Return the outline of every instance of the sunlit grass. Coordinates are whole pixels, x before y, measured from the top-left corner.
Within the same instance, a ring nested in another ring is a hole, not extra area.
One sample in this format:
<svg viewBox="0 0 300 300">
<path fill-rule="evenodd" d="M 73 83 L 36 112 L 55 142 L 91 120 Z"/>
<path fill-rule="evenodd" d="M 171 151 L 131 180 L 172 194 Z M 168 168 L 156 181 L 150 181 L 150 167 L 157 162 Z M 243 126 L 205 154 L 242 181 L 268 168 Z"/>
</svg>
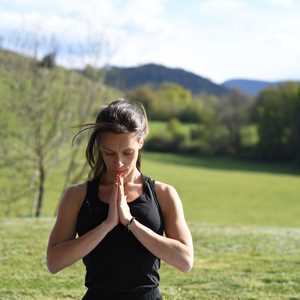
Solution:
<svg viewBox="0 0 300 300">
<path fill-rule="evenodd" d="M 143 173 L 175 186 L 183 202 L 186 218 L 192 231 L 195 249 L 195 261 L 193 270 L 189 273 L 181 273 L 163 262 L 161 270 L 161 288 L 164 298 L 168 300 L 213 299 L 223 300 L 242 299 L 300 299 L 300 223 L 298 218 L 300 211 L 298 197 L 300 193 L 299 174 L 288 166 L 257 164 L 228 159 L 184 157 L 177 155 L 154 153 L 144 153 Z M 85 291 L 84 284 L 85 269 L 80 261 L 55 275 L 48 273 L 46 266 L 46 248 L 49 234 L 55 220 L 52 216 L 59 199 L 62 186 L 62 170 L 58 168 L 49 175 L 48 187 L 42 219 L 24 218 L 16 218 L 2 219 L 0 225 L 0 299 L 10 300 L 17 299 L 36 299 L 43 300 L 66 299 L 81 299 Z"/>
<path fill-rule="evenodd" d="M 220 300 L 227 299 L 300 299 L 300 293 L 300 229 L 290 228 L 246 226 L 222 226 L 196 222 L 190 222 L 195 248 L 195 261 L 193 270 L 188 273 L 182 273 L 162 262 L 161 273 L 161 290 L 165 300 L 216 299 Z M 0 222 L 0 251 L 1 257 L 0 280 L 0 299 L 10 300 L 15 299 L 36 299 L 43 300 L 66 299 L 81 299 L 85 291 L 84 284 L 84 278 L 85 270 L 80 260 L 70 267 L 54 275 L 47 271 L 45 258 L 48 235 L 53 225 L 54 218 L 42 218 L 38 220 L 29 218 L 11 218 Z"/>
</svg>

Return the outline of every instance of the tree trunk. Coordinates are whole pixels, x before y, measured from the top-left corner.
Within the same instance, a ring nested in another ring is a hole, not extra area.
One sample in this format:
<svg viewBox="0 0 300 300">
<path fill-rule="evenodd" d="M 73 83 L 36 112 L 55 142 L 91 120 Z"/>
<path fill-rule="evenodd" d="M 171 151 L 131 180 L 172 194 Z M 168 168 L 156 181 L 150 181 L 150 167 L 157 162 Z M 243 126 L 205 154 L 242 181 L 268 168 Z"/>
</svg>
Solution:
<svg viewBox="0 0 300 300">
<path fill-rule="evenodd" d="M 44 193 L 45 175 L 45 171 L 43 163 L 43 159 L 44 158 L 40 157 L 39 162 L 39 179 L 38 192 L 36 206 L 35 217 L 39 218 L 38 217 L 40 216 L 43 202 Z"/>
</svg>

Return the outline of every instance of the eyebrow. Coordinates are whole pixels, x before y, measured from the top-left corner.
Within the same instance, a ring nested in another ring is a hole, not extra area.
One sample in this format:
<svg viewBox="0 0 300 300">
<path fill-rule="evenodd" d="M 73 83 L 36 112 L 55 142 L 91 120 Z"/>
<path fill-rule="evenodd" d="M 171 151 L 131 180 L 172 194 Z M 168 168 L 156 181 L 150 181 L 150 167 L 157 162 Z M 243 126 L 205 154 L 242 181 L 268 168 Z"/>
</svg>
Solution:
<svg viewBox="0 0 300 300">
<path fill-rule="evenodd" d="M 105 146 L 101 146 L 103 149 L 109 151 L 113 152 L 115 151 Z M 130 151 L 135 149 L 132 148 L 127 148 L 122 151 L 130 150 Z"/>
<path fill-rule="evenodd" d="M 113 150 L 107 147 L 103 146 L 100 146 L 105 150 L 113 152 Z"/>
</svg>

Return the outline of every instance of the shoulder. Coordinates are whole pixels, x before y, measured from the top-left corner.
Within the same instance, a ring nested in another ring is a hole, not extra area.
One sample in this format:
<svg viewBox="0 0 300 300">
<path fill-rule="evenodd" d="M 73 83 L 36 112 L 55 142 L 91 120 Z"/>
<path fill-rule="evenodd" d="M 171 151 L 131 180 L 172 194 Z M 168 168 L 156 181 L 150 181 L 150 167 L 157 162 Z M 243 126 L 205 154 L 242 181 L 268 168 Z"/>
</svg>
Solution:
<svg viewBox="0 0 300 300">
<path fill-rule="evenodd" d="M 157 195 L 158 200 L 163 212 L 167 213 L 171 208 L 175 208 L 177 206 L 181 206 L 181 200 L 175 187 L 167 183 L 155 180 L 155 191 Z"/>
<path fill-rule="evenodd" d="M 64 191 L 62 197 L 60 206 L 77 208 L 78 209 L 81 205 L 86 195 L 87 187 L 87 182 L 81 182 L 83 183 L 74 184 L 67 187 Z"/>
<path fill-rule="evenodd" d="M 177 193 L 177 192 L 174 186 L 171 185 L 160 181 L 155 180 L 155 190 L 158 196 L 169 197 L 171 196 L 171 194 Z"/>
<path fill-rule="evenodd" d="M 67 193 L 72 194 L 76 195 L 75 194 L 79 196 L 80 195 L 82 195 L 86 193 L 87 185 L 88 182 L 87 181 L 80 183 L 71 185 L 66 188 L 65 191 Z"/>
</svg>

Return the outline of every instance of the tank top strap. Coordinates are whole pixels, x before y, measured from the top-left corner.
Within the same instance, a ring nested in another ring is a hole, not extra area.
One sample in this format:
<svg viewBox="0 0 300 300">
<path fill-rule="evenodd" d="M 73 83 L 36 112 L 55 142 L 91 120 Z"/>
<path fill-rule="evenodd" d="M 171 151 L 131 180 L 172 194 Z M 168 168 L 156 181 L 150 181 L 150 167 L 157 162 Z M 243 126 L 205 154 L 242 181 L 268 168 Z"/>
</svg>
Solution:
<svg viewBox="0 0 300 300">
<path fill-rule="evenodd" d="M 95 189 L 95 181 L 94 179 L 92 180 L 88 180 L 87 183 L 86 197 L 86 201 L 87 200 L 91 199 L 94 195 Z"/>
<path fill-rule="evenodd" d="M 97 179 L 87 180 L 87 188 L 86 192 L 85 201 L 86 205 L 90 208 L 97 197 L 98 189 L 98 181 Z"/>
<path fill-rule="evenodd" d="M 155 180 L 148 176 L 143 175 L 144 179 L 144 182 L 149 191 L 151 197 L 154 201 L 158 209 L 159 213 L 162 223 L 163 229 L 164 227 L 164 220 L 162 212 L 158 199 L 157 194 L 155 190 Z"/>
</svg>

